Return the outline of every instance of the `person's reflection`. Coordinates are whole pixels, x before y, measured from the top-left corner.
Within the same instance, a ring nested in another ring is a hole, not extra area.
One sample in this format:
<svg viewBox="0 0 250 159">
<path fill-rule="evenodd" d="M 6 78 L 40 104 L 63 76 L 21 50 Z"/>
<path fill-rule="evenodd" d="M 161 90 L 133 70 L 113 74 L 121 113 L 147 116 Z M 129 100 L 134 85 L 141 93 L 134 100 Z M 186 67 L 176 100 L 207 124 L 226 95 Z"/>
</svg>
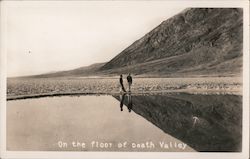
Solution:
<svg viewBox="0 0 250 159">
<path fill-rule="evenodd" d="M 132 97 L 130 93 L 128 95 L 128 106 L 127 107 L 129 112 L 131 112 L 133 104 L 132 103 Z"/>
<path fill-rule="evenodd" d="M 123 106 L 125 95 L 126 94 L 120 94 L 120 110 L 123 111 Z"/>
</svg>

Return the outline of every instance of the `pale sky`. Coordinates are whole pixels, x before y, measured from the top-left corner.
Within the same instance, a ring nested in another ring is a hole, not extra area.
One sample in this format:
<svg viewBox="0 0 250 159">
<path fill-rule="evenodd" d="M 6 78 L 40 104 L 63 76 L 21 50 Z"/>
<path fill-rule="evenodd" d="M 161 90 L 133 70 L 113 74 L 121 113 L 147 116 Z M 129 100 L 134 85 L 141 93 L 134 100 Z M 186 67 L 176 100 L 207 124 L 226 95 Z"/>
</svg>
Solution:
<svg viewBox="0 0 250 159">
<path fill-rule="evenodd" d="M 23 1 L 12 2 L 6 3 L 7 33 L 7 77 L 39 74 L 54 71 L 68 70 L 88 65 L 99 62 L 105 62 L 110 60 L 135 41 L 143 36 L 157 26 L 163 21 L 186 9 L 182 7 L 174 7 L 164 2 L 160 1 L 156 2 L 152 1 L 144 2 L 136 1 L 138 2 L 120 1 L 116 2 L 112 1 L 100 2 L 102 1 L 77 1 L 73 2 L 67 1 Z"/>
</svg>

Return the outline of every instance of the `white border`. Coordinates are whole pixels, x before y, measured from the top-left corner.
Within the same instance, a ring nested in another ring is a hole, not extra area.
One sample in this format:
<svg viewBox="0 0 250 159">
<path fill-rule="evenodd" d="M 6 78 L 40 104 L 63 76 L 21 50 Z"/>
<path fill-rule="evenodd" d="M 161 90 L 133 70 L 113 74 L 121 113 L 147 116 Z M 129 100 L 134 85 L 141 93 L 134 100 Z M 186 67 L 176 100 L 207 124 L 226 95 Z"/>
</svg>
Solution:
<svg viewBox="0 0 250 159">
<path fill-rule="evenodd" d="M 5 125 L 6 113 L 6 74 L 7 70 L 6 66 L 7 62 L 6 53 L 7 55 L 6 44 L 6 28 L 7 30 L 6 15 L 5 16 L 6 11 L 3 2 L 0 2 L 0 111 L 1 114 L 0 117 L 1 122 L 0 127 L 1 125 L 0 133 L 1 137 L 0 154 L 1 155 L 0 158 L 4 158 L 3 155 L 3 153 L 5 149 L 5 129 L 6 123 Z"/>
<path fill-rule="evenodd" d="M 198 7 L 215 8 L 219 7 L 224 8 L 228 8 L 239 7 L 244 9 L 243 35 L 243 132 L 243 137 L 242 141 L 243 145 L 241 153 L 215 153 L 183 152 L 179 153 L 173 152 L 64 152 L 38 151 L 40 152 L 28 151 L 17 152 L 11 151 L 6 151 L 6 83 L 6 61 L 7 54 L 6 45 L 6 38 L 7 23 L 6 6 L 11 5 L 15 2 L 16 3 L 18 1 L 0 1 L 1 27 L 0 25 L 1 32 L 0 30 L 1 39 L 0 44 L 1 48 L 0 61 L 0 67 L 1 71 L 0 73 L 1 81 L 0 90 L 1 118 L 1 146 L 0 144 L 1 152 L 1 158 L 20 158 L 24 159 L 33 158 L 61 158 L 59 159 L 68 158 L 111 158 L 109 159 L 118 158 L 145 158 L 143 159 L 156 158 L 161 159 L 166 158 L 177 159 L 181 158 L 206 159 L 218 158 L 223 159 L 245 159 L 249 158 L 249 1 L 246 0 L 242 1 L 229 1 L 225 0 L 217 1 L 196 1 L 192 0 L 162 1 L 133 1 L 116 1 L 113 3 L 136 3 L 134 4 L 143 3 L 163 3 L 163 4 L 187 7 Z M 77 5 L 77 3 L 81 3 L 81 1 L 53 1 L 50 3 L 55 4 L 60 3 Z M 34 1 L 31 3 L 42 3 L 45 1 Z M 19 1 L 19 3 L 25 3 L 25 1 Z M 104 1 L 100 1 L 101 3 L 106 2 Z"/>
</svg>

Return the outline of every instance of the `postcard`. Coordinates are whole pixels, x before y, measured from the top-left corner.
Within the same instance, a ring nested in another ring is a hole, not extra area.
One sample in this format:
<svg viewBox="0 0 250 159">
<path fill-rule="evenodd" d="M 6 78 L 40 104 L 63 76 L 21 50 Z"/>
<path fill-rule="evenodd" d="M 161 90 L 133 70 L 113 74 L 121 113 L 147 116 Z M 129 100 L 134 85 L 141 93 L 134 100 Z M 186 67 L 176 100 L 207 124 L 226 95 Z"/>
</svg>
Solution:
<svg viewBox="0 0 250 159">
<path fill-rule="evenodd" d="M 145 158 L 200 158 L 249 159 L 249 1 L 222 1 L 1 1 L 1 138 L 1 158 Z"/>
</svg>

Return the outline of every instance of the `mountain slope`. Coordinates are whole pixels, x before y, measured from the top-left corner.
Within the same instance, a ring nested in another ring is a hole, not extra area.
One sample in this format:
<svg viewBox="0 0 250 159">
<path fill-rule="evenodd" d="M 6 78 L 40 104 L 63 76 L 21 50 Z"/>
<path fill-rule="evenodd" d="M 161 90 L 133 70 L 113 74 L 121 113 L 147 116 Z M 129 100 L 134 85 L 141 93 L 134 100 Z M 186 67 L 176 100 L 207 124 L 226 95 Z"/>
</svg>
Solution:
<svg viewBox="0 0 250 159">
<path fill-rule="evenodd" d="M 94 74 L 97 74 L 98 70 L 106 63 L 95 63 L 97 64 L 93 64 L 89 66 L 81 67 L 76 69 L 65 71 L 61 71 L 53 73 L 42 74 L 40 75 L 31 76 L 29 77 L 42 78 L 57 77 L 74 76 L 86 76 Z"/>
<path fill-rule="evenodd" d="M 140 39 L 135 42 L 99 69 L 104 72 L 115 73 L 131 72 L 137 74 L 160 74 L 158 75 L 190 74 L 209 75 L 212 73 L 219 76 L 221 72 L 226 76 L 229 75 L 239 74 L 241 72 L 242 62 L 242 48 L 243 32 L 242 9 L 231 9 L 219 8 L 215 9 L 200 8 L 188 9 L 173 17 L 163 22 L 157 27 Z M 157 65 L 157 60 L 161 59 L 165 59 L 164 62 L 158 63 L 161 65 Z M 146 65 L 148 62 L 155 63 L 154 67 Z M 136 66 L 140 66 L 145 64 L 143 68 Z M 224 63 L 226 66 L 221 67 Z"/>
</svg>

